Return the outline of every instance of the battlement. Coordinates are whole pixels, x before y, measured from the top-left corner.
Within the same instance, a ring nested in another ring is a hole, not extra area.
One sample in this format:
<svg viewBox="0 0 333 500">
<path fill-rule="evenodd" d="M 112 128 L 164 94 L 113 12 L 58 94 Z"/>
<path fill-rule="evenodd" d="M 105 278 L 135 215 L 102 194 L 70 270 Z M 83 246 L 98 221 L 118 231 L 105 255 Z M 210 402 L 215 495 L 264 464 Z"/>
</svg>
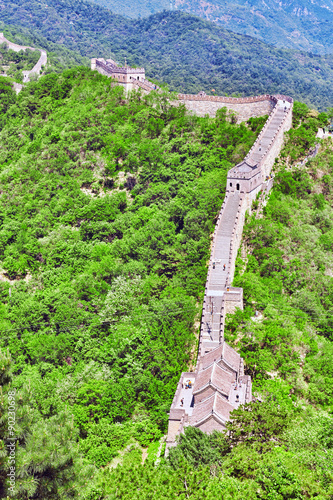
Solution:
<svg viewBox="0 0 333 500">
<path fill-rule="evenodd" d="M 226 195 L 218 218 L 213 236 L 211 255 L 208 270 L 202 314 L 197 363 L 195 371 L 181 374 L 170 410 L 166 452 L 177 443 L 177 438 L 189 424 L 209 433 L 225 429 L 230 413 L 241 405 L 252 401 L 252 386 L 251 377 L 244 374 L 244 363 L 239 354 L 224 342 L 224 328 L 226 315 L 243 308 L 243 289 L 231 287 L 234 274 L 236 257 L 241 240 L 246 211 L 251 210 L 252 202 L 261 191 L 268 192 L 272 185 L 271 170 L 283 144 L 284 134 L 291 126 L 293 101 L 289 96 L 264 94 L 259 96 L 240 98 L 218 96 L 208 96 L 203 91 L 195 95 L 179 94 L 173 104 L 178 105 L 183 102 L 187 109 L 200 116 L 209 116 L 214 117 L 219 109 L 226 108 L 239 123 L 253 117 L 269 115 L 264 127 L 244 160 L 229 170 L 227 178 Z M 92 68 L 115 79 L 129 90 L 139 88 L 146 93 L 159 88 L 145 80 L 144 68 L 119 68 L 113 60 L 92 59 Z"/>
<path fill-rule="evenodd" d="M 211 117 L 215 117 L 218 110 L 222 108 L 227 108 L 227 110 L 233 114 L 238 123 L 245 121 L 252 117 L 257 116 L 269 115 L 276 105 L 277 101 L 277 97 L 267 94 L 257 96 L 237 98 L 221 96 L 207 96 L 204 92 L 200 92 L 196 95 L 178 94 L 175 104 L 180 103 L 184 104 L 187 109 L 199 116 L 209 115 Z"/>
<path fill-rule="evenodd" d="M 236 104 L 248 104 L 256 102 L 261 102 L 269 100 L 276 102 L 276 98 L 268 94 L 258 96 L 237 98 L 233 97 L 221 96 L 210 96 L 201 91 L 196 95 L 182 94 L 178 94 L 178 100 L 197 101 L 201 101 L 218 102 Z"/>
</svg>

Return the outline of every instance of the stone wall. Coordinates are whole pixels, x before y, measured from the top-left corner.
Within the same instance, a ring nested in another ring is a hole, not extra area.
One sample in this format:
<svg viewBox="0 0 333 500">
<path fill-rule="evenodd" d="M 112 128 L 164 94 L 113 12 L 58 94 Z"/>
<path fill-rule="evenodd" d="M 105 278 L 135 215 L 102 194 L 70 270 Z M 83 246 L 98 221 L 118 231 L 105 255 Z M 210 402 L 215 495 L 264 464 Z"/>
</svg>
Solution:
<svg viewBox="0 0 333 500">
<path fill-rule="evenodd" d="M 190 95 L 180 94 L 178 96 L 178 102 L 183 103 L 188 110 L 199 116 L 209 115 L 211 117 L 215 117 L 217 111 L 225 106 L 228 110 L 236 113 L 237 121 L 239 123 L 247 120 L 252 117 L 262 116 L 270 114 L 275 105 L 275 101 L 273 97 L 269 95 L 265 95 L 256 97 L 242 98 L 231 98 L 220 96 Z"/>
<path fill-rule="evenodd" d="M 231 245 L 230 250 L 228 268 L 228 277 L 227 279 L 228 285 L 231 285 L 234 276 L 235 266 L 238 250 L 241 242 L 243 229 L 245 220 L 245 216 L 246 210 L 244 210 L 245 206 L 244 200 L 247 198 L 241 197 L 240 204 L 238 209 L 237 216 L 234 222 L 234 226 Z"/>
<path fill-rule="evenodd" d="M 142 85 L 147 92 L 153 90 L 150 88 L 147 90 L 145 83 L 145 72 L 144 68 L 132 68 L 127 66 L 123 67 L 118 67 L 112 60 L 108 60 L 93 58 L 91 61 L 91 68 L 93 71 L 95 70 L 104 75 L 110 78 L 113 78 L 117 83 L 125 88 L 126 92 L 136 90 L 138 86 L 142 83 Z"/>
<path fill-rule="evenodd" d="M 230 287 L 225 294 L 225 298 L 224 311 L 225 315 L 228 314 L 233 314 L 236 310 L 238 308 L 242 310 L 243 310 L 243 290 L 242 288 L 238 288 Z"/>
<path fill-rule="evenodd" d="M 18 52 L 22 50 L 26 50 L 28 48 L 34 51 L 35 49 L 35 48 L 28 46 L 22 46 L 12 42 L 6 39 L 3 33 L 0 33 L 0 44 L 4 43 L 12 50 L 16 52 Z"/>
<path fill-rule="evenodd" d="M 269 149 L 260 166 L 261 176 L 263 180 L 256 188 L 243 193 L 234 226 L 232 242 L 230 250 L 228 276 L 228 283 L 231 284 L 234 274 L 235 268 L 235 264 L 239 247 L 241 242 L 246 213 L 247 212 L 251 213 L 251 207 L 252 203 L 256 198 L 258 194 L 262 191 L 268 192 L 274 184 L 270 178 L 271 170 L 274 164 L 275 160 L 278 156 L 284 143 L 284 133 L 290 129 L 292 121 L 292 108 L 291 106 L 282 123 L 281 123 L 276 131 L 274 139 Z M 266 128 L 270 120 L 267 120 Z M 262 134 L 264 133 L 265 129 L 264 127 Z M 229 191 L 228 186 L 226 191 Z"/>
<path fill-rule="evenodd" d="M 186 414 L 185 407 L 180 409 L 179 404 L 179 400 L 185 383 L 187 379 L 195 380 L 195 374 L 191 372 L 183 372 L 180 377 L 174 397 L 171 406 L 169 416 L 168 430 L 167 439 L 167 448 L 170 447 L 175 446 L 177 436 L 179 436 L 182 431 L 184 426 L 188 421 L 188 414 Z"/>
<path fill-rule="evenodd" d="M 8 47 L 12 50 L 16 52 L 23 50 L 29 49 L 33 51 L 37 50 L 40 51 L 41 55 L 39 59 L 33 68 L 29 71 L 23 71 L 23 83 L 26 83 L 30 81 L 30 76 L 34 73 L 38 75 L 41 73 L 42 66 L 46 65 L 47 61 L 47 52 L 42 49 L 38 49 L 28 46 L 21 46 L 9 41 L 4 37 L 3 33 L 0 33 L 0 44 L 6 43 Z M 23 86 L 19 84 L 14 86 L 14 90 L 15 88 L 16 93 L 19 93 Z"/>
<path fill-rule="evenodd" d="M 197 364 L 194 376 L 198 376 L 202 369 L 201 359 L 224 343 L 224 328 L 226 314 L 235 312 L 236 308 L 243 308 L 243 290 L 231 287 L 235 270 L 235 264 L 245 222 L 246 212 L 251 210 L 251 204 L 261 191 L 268 192 L 273 183 L 270 173 L 276 158 L 279 154 L 283 144 L 285 132 L 291 127 L 292 115 L 292 101 L 289 97 L 265 95 L 251 98 L 232 98 L 209 96 L 201 93 L 196 96 L 180 94 L 175 104 L 183 103 L 187 109 L 200 116 L 215 116 L 218 109 L 224 107 L 236 113 L 238 122 L 246 121 L 250 118 L 268 114 L 269 118 L 246 158 L 238 165 L 229 171 L 225 198 L 219 214 L 213 236 L 211 256 L 208 269 L 202 315 Z M 167 448 L 175 445 L 175 441 L 186 425 L 192 422 L 189 408 L 174 413 L 184 378 L 182 374 L 170 412 Z M 209 413 L 208 397 L 219 389 L 210 387 L 195 397 L 193 411 L 202 412 L 206 405 Z M 250 376 L 244 376 L 244 365 L 241 359 L 239 373 L 240 387 L 246 386 L 245 403 L 252 401 L 252 385 Z M 201 430 L 208 433 L 224 427 L 224 423 L 216 421 L 212 412 L 200 425 Z M 228 402 L 235 408 L 240 401 L 233 401 L 231 393 Z M 150 90 L 141 85 L 144 91 Z M 239 385 L 236 378 L 235 388 Z M 201 402 L 200 408 L 195 405 Z"/>
<path fill-rule="evenodd" d="M 281 125 L 277 131 L 275 136 L 274 141 L 262 165 L 262 169 L 264 177 L 269 177 L 276 158 L 277 158 L 283 146 L 285 133 L 291 128 L 292 124 L 292 109 L 291 107 L 284 121 Z"/>
<path fill-rule="evenodd" d="M 235 264 L 239 247 L 241 242 L 246 213 L 251 210 L 251 205 L 258 194 L 262 191 L 268 192 L 271 187 L 273 182 L 270 176 L 271 169 L 280 151 L 283 144 L 285 132 L 290 128 L 292 117 L 292 104 L 277 127 L 272 142 L 262 162 L 258 167 L 258 173 L 253 178 L 259 177 L 260 181 L 255 183 L 254 189 L 245 189 L 241 191 L 237 213 L 234 222 L 231 241 L 229 251 L 229 258 L 227 266 L 227 277 L 225 285 L 221 289 L 221 297 L 215 296 L 216 307 L 220 310 L 220 323 L 221 333 L 218 341 L 223 343 L 223 335 L 225 318 L 226 314 L 231 313 L 238 307 L 242 308 L 242 295 L 235 297 L 229 294 L 228 289 L 233 290 L 230 286 L 234 276 Z M 197 370 L 200 363 L 200 357 L 210 350 L 216 347 L 216 342 L 210 342 L 207 338 L 205 320 L 211 306 L 211 301 L 209 295 L 209 290 L 211 290 L 210 281 L 213 272 L 214 250 L 214 246 L 217 241 L 219 226 L 221 220 L 229 197 L 235 193 L 230 191 L 227 185 L 226 196 L 219 214 L 213 236 L 211 257 L 209 265 L 205 290 L 198 355 Z M 274 118 L 275 114 L 273 109 L 262 132 L 253 147 L 253 150 L 258 145 L 260 138 L 265 132 Z M 267 101 L 277 106 L 280 96 L 260 96 L 259 102 Z M 200 97 L 195 101 L 200 103 Z M 219 101 L 224 103 L 224 97 Z M 214 98 L 215 102 L 217 102 L 219 98 Z M 241 105 L 248 106 L 246 102 Z M 213 98 L 206 98 L 212 100 Z M 228 294 L 230 298 L 228 301 Z"/>
</svg>

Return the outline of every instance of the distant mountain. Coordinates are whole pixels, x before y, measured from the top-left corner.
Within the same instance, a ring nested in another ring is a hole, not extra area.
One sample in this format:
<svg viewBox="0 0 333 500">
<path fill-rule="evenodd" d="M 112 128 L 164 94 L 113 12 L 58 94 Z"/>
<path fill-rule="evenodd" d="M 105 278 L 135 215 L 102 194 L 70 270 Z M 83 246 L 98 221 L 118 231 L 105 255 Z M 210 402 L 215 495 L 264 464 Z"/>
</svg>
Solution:
<svg viewBox="0 0 333 500">
<path fill-rule="evenodd" d="M 177 9 L 176 5 L 174 0 L 142 0 L 144 1 L 136 0 L 126 0 L 126 2 L 119 0 L 90 0 L 95 3 L 125 17 L 134 19 L 138 18 L 147 17 L 153 14 L 167 10 Z M 183 9 L 179 6 L 179 10 L 186 10 L 185 8 Z"/>
<path fill-rule="evenodd" d="M 145 66 L 147 76 L 169 84 L 171 90 L 192 93 L 204 90 L 208 93 L 229 94 L 237 93 L 246 96 L 264 93 L 283 93 L 322 109 L 333 105 L 333 56 L 316 56 L 289 50 L 276 49 L 251 37 L 232 33 L 214 24 L 183 12 L 165 12 L 139 20 L 128 20 L 92 3 L 76 0 L 71 4 L 66 0 L 48 0 L 48 5 L 39 0 L 3 0 L 0 6 L 0 20 L 36 31 L 48 40 L 66 47 L 87 57 L 111 57 L 123 63 L 125 56 L 131 65 Z"/>
<path fill-rule="evenodd" d="M 249 35 L 279 47 L 290 48 L 309 51 L 315 53 L 333 53 L 333 38 L 332 34 L 333 18 L 333 0 L 327 0 L 178 0 L 159 0 L 155 1 L 147 0 L 130 0 L 123 2 L 116 0 L 94 0 L 94 2 L 120 14 L 133 18 L 147 16 L 153 13 L 172 8 L 191 13 L 218 24 L 237 33 Z"/>
</svg>

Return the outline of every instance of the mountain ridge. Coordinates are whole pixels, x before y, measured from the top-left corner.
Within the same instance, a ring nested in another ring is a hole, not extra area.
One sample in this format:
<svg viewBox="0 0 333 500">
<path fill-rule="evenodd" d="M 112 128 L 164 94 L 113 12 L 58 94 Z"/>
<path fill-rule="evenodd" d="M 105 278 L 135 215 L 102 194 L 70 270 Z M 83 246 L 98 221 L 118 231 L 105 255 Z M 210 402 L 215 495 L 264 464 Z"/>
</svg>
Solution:
<svg viewBox="0 0 333 500">
<path fill-rule="evenodd" d="M 314 56 L 305 52 L 297 52 L 274 48 L 248 36 L 238 35 L 192 15 L 180 12 L 165 12 L 137 21 L 129 20 L 111 13 L 107 10 L 89 2 L 77 1 L 70 7 L 65 0 L 50 0 L 47 7 L 38 0 L 4 0 L 0 16 L 1 21 L 37 31 L 48 40 L 65 46 L 87 57 L 111 57 L 123 61 L 127 58 L 130 65 L 144 66 L 148 77 L 167 83 L 171 90 L 194 94 L 204 89 L 206 93 L 222 95 L 238 93 L 242 96 L 258 95 L 268 93 L 289 95 L 297 100 L 302 100 L 308 104 L 323 109 L 332 105 L 333 95 L 331 84 L 333 77 L 333 56 Z"/>
<path fill-rule="evenodd" d="M 333 302 L 333 158 L 331 141 L 322 141 L 318 155 L 306 164 L 300 162 L 315 147 L 318 128 L 327 125 L 328 115 L 317 116 L 302 103 L 294 103 L 293 127 L 286 135 L 286 144 L 275 166 L 275 184 L 263 211 L 264 199 L 255 200 L 244 231 L 233 285 L 244 289 L 244 310 L 227 317 L 225 339 L 244 358 L 247 374 L 253 378 L 257 401 L 234 411 L 227 434 L 207 435 L 189 426 L 167 460 L 159 457 L 167 414 L 180 373 L 186 369 L 196 350 L 195 334 L 200 316 L 212 235 L 225 190 L 227 172 L 251 148 L 266 119 L 261 117 L 236 126 L 223 112 L 215 119 L 188 114 L 184 107 L 171 107 L 159 93 L 126 96 L 119 86 L 111 86 L 108 78 L 86 68 L 76 68 L 32 82 L 17 96 L 7 88 L 10 103 L 2 92 L 0 102 L 7 107 L 0 136 L 0 265 L 0 363 L 0 383 L 3 388 L 2 420 L 0 427 L 0 498 L 6 498 L 8 418 L 7 396 L 16 391 L 17 425 L 15 435 L 17 500 L 33 498 L 55 500 L 72 498 L 138 500 L 160 498 L 216 499 L 225 493 L 234 500 L 274 498 L 329 498 L 332 494 L 332 470 Z"/>
<path fill-rule="evenodd" d="M 278 47 L 302 50 L 322 54 L 333 52 L 333 43 L 330 31 L 330 27 L 333 22 L 333 2 L 329 0 L 323 6 L 320 2 L 307 0 L 303 1 L 295 0 L 288 1 L 266 0 L 268 1 L 258 0 L 176 0 L 172 3 L 165 0 L 160 0 L 153 4 L 148 0 L 141 2 L 130 0 L 125 6 L 117 0 L 93 0 L 96 4 L 101 5 L 118 14 L 125 13 L 127 17 L 136 18 L 170 9 L 170 5 L 179 10 L 193 14 L 218 24 L 236 33 L 249 35 Z"/>
</svg>

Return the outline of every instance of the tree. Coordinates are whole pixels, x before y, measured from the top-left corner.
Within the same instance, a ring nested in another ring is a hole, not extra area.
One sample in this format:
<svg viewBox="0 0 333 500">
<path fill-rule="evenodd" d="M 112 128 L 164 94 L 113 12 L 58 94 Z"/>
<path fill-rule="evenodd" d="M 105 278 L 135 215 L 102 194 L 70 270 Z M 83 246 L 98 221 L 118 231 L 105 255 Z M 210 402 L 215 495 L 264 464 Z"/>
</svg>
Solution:
<svg viewBox="0 0 333 500">
<path fill-rule="evenodd" d="M 77 442 L 78 432 L 74 426 L 73 416 L 67 411 L 61 412 L 56 416 L 43 420 L 35 406 L 33 393 L 28 385 L 18 391 L 11 385 L 11 359 L 8 353 L 0 352 L 0 380 L 1 386 L 0 415 L 0 473 L 1 483 L 0 498 L 5 498 L 6 494 L 22 500 L 29 498 L 47 498 L 58 500 L 65 498 L 76 498 L 87 477 L 93 473 L 93 468 L 83 464 L 79 455 Z"/>
<path fill-rule="evenodd" d="M 168 460 L 172 466 L 176 469 L 180 466 L 183 461 L 195 468 L 208 465 L 217 464 L 221 465 L 221 461 L 223 460 L 223 456 L 230 452 L 230 446 L 226 435 L 215 431 L 213 434 L 209 435 L 203 432 L 199 429 L 195 427 L 186 427 L 184 434 L 180 435 L 178 443 L 176 447 L 170 449 Z"/>
<path fill-rule="evenodd" d="M 7 444 L 10 442 L 7 440 L 9 431 L 8 414 L 8 393 L 11 389 L 10 385 L 11 379 L 11 358 L 9 352 L 5 352 L 0 349 L 0 498 L 3 498 L 5 494 L 5 486 L 7 478 L 7 471 L 8 449 Z"/>
<path fill-rule="evenodd" d="M 244 443 L 249 446 L 253 445 L 261 449 L 265 449 L 276 446 L 278 443 L 283 442 L 282 434 L 291 422 L 295 409 L 290 398 L 286 394 L 282 394 L 279 398 L 273 395 L 268 395 L 263 402 L 257 401 L 246 404 L 238 409 L 234 410 L 231 414 L 231 419 L 227 424 L 228 435 L 231 445 L 234 446 L 240 443 Z"/>
</svg>

